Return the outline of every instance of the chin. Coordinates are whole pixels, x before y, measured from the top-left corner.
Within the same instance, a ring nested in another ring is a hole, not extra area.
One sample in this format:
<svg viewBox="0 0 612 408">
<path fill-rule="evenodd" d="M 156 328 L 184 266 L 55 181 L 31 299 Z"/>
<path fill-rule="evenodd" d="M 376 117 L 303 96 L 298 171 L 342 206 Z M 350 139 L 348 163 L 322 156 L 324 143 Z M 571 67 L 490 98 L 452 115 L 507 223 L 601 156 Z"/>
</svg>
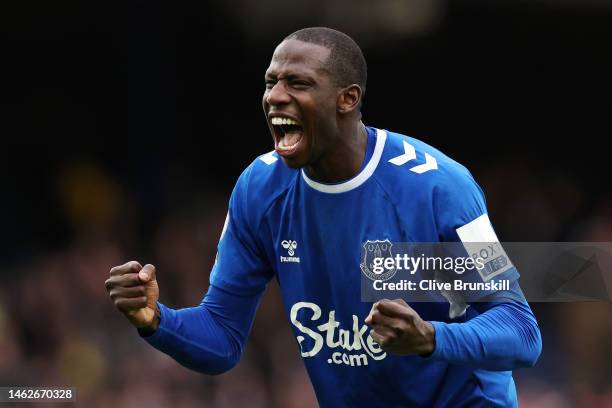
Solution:
<svg viewBox="0 0 612 408">
<path fill-rule="evenodd" d="M 284 164 L 288 167 L 292 169 L 299 169 L 309 165 L 311 156 L 309 146 L 302 146 L 299 150 L 293 154 L 289 155 L 285 155 L 281 154 L 277 151 L 277 153 L 282 160 Z"/>
<path fill-rule="evenodd" d="M 298 157 L 293 157 L 289 158 L 281 156 L 281 158 L 284 164 L 288 167 L 292 169 L 299 169 L 305 166 L 306 164 L 304 160 L 300 160 L 300 158 Z"/>
</svg>

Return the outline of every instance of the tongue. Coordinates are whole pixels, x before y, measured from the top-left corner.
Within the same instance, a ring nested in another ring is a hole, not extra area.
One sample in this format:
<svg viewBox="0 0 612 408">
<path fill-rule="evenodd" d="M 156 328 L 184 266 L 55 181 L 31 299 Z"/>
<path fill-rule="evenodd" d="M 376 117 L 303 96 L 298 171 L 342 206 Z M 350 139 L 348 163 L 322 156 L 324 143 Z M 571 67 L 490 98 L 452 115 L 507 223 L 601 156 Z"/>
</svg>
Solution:
<svg viewBox="0 0 612 408">
<path fill-rule="evenodd" d="M 302 136 L 302 132 L 298 130 L 293 130 L 284 134 L 283 138 L 281 139 L 280 144 L 284 146 L 291 146 L 295 144 L 299 141 Z"/>
</svg>

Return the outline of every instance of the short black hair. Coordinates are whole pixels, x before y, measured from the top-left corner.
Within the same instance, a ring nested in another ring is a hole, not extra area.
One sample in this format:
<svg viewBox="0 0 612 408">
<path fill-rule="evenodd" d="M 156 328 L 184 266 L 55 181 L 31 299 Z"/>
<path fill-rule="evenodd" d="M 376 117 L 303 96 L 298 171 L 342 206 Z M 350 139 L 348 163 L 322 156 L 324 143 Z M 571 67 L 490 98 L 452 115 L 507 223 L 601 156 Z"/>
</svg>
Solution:
<svg viewBox="0 0 612 408">
<path fill-rule="evenodd" d="M 294 39 L 305 42 L 319 45 L 329 49 L 330 53 L 326 63 L 326 68 L 332 76 L 337 86 L 342 87 L 354 84 L 360 85 L 364 94 L 367 80 L 367 67 L 365 59 L 361 49 L 353 39 L 347 35 L 339 31 L 325 27 L 312 27 L 299 30 L 287 36 L 284 40 Z"/>
</svg>

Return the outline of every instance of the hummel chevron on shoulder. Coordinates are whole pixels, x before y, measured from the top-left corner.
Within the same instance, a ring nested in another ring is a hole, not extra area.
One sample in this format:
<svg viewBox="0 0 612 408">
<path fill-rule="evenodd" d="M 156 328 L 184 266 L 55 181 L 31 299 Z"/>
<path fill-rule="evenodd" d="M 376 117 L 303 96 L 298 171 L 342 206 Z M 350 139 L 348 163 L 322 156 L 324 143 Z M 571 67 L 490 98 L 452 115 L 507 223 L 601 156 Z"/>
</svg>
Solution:
<svg viewBox="0 0 612 408">
<path fill-rule="evenodd" d="M 415 147 L 405 141 L 403 141 L 404 150 L 404 154 L 393 158 L 388 161 L 396 166 L 401 166 L 415 159 L 416 159 L 416 152 Z M 428 153 L 425 153 L 426 162 L 420 165 L 415 166 L 409 169 L 410 170 L 418 174 L 421 174 L 430 170 L 434 170 L 438 168 L 436 159 Z"/>
</svg>

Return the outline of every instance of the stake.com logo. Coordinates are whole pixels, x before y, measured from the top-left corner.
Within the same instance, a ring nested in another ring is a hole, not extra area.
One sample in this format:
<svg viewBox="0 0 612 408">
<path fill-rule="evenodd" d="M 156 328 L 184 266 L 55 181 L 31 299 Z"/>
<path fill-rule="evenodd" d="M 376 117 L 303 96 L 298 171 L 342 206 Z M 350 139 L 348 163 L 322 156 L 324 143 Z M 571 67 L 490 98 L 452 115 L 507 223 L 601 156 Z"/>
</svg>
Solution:
<svg viewBox="0 0 612 408">
<path fill-rule="evenodd" d="M 309 350 L 305 350 L 303 344 L 305 337 L 301 335 L 296 336 L 301 350 L 301 354 L 304 358 L 316 356 L 322 350 L 324 343 L 332 352 L 327 360 L 328 364 L 339 364 L 353 366 L 367 366 L 370 358 L 376 361 L 384 359 L 386 354 L 369 334 L 367 325 L 360 325 L 356 315 L 352 315 L 352 330 L 340 328 L 340 322 L 335 321 L 335 311 L 329 312 L 327 321 L 313 328 L 306 326 L 306 322 L 302 322 L 297 319 L 298 312 L 303 309 L 308 309 L 312 311 L 311 321 L 320 320 L 322 313 L 321 309 L 317 304 L 308 302 L 298 302 L 293 305 L 290 312 L 290 321 L 299 331 L 314 341 L 314 345 Z M 343 351 L 332 351 L 337 348 Z M 357 352 L 364 350 L 361 354 Z"/>
</svg>

